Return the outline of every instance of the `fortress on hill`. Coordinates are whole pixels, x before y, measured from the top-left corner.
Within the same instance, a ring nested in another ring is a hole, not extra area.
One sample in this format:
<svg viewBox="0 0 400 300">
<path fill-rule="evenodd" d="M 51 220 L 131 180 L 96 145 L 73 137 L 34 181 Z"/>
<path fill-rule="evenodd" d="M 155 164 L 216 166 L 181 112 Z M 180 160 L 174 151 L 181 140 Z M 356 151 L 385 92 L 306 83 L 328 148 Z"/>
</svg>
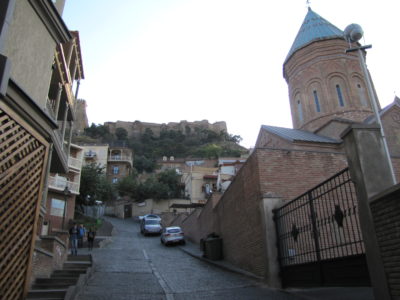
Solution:
<svg viewBox="0 0 400 300">
<path fill-rule="evenodd" d="M 205 129 L 219 133 L 223 131 L 227 132 L 227 127 L 225 121 L 216 122 L 212 124 L 208 122 L 208 120 L 190 122 L 183 120 L 179 122 L 172 122 L 159 124 L 155 123 L 148 123 L 139 121 L 129 122 L 125 121 L 107 122 L 104 123 L 104 126 L 108 128 L 111 133 L 115 133 L 117 128 L 124 128 L 128 132 L 128 136 L 137 138 L 142 134 L 146 132 L 146 129 L 150 129 L 154 134 L 157 138 L 163 130 L 172 130 L 179 131 L 184 134 L 188 135 L 195 132 L 200 129 Z"/>
</svg>

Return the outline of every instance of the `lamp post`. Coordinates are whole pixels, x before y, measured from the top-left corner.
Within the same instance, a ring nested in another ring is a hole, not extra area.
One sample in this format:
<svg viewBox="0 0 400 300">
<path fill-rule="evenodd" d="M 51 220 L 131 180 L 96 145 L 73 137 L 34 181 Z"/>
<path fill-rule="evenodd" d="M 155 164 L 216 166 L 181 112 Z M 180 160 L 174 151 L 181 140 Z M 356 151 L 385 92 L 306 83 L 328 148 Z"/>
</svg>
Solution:
<svg viewBox="0 0 400 300">
<path fill-rule="evenodd" d="M 65 186 L 64 191 L 63 189 L 64 199 L 64 207 L 63 214 L 62 227 L 63 231 L 65 226 L 64 227 L 66 212 L 66 207 L 67 199 L 68 197 L 71 193 L 68 187 L 69 186 Z"/>
<path fill-rule="evenodd" d="M 372 86 L 372 82 L 368 71 L 362 50 L 370 49 L 373 45 L 366 45 L 364 46 L 356 47 L 347 49 L 345 53 L 353 52 L 357 51 L 359 58 L 360 65 L 367 85 L 367 91 L 369 96 L 376 120 L 380 128 L 383 144 L 384 150 L 386 154 L 388 161 L 389 168 L 391 173 L 392 180 L 393 185 L 396 184 L 396 179 L 393 167 L 391 160 L 389 151 L 382 123 L 379 112 L 378 103 Z M 358 42 L 363 36 L 363 31 L 360 25 L 356 24 L 350 24 L 345 28 L 344 32 L 344 36 L 349 45 L 354 42 Z"/>
</svg>

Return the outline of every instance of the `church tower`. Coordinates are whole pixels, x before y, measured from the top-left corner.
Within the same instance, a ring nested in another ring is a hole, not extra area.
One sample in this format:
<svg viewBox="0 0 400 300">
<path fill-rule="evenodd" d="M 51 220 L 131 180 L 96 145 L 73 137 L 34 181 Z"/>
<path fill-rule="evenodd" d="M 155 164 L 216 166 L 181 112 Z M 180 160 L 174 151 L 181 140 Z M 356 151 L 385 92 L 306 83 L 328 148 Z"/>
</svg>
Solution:
<svg viewBox="0 0 400 300">
<path fill-rule="evenodd" d="M 315 132 L 330 121 L 336 119 L 360 122 L 373 113 L 372 107 L 368 96 L 367 87 L 359 62 L 357 53 L 344 53 L 350 47 L 343 37 L 343 32 L 339 29 L 308 8 L 308 12 L 289 52 L 283 66 L 283 75 L 288 84 L 292 120 L 294 129 L 300 129 Z"/>
</svg>

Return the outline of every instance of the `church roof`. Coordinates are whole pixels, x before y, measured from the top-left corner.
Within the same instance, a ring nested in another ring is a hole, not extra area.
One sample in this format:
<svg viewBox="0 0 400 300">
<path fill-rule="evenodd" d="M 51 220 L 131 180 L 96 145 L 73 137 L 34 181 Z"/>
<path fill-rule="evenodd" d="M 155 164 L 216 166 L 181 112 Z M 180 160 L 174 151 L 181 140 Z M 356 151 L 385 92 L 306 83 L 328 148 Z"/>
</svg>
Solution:
<svg viewBox="0 0 400 300">
<path fill-rule="evenodd" d="M 320 135 L 310 132 L 302 130 L 279 127 L 274 126 L 262 125 L 262 129 L 263 129 L 278 136 L 287 140 L 293 141 L 297 141 L 314 142 L 321 143 L 340 144 L 341 141 Z"/>
<path fill-rule="evenodd" d="M 320 16 L 316 13 L 309 7 L 308 12 L 295 39 L 289 52 L 285 60 L 285 62 L 289 59 L 291 55 L 299 49 L 314 41 L 319 40 L 334 38 L 343 38 L 343 31 L 339 29 L 335 26 Z"/>
<path fill-rule="evenodd" d="M 400 98 L 396 96 L 395 97 L 393 102 L 389 104 L 385 107 L 383 109 L 379 110 L 379 115 L 382 116 L 394 106 L 400 106 Z M 366 118 L 363 122 L 363 123 L 368 124 L 372 124 L 376 122 L 375 114 L 372 114 L 372 115 Z"/>
</svg>

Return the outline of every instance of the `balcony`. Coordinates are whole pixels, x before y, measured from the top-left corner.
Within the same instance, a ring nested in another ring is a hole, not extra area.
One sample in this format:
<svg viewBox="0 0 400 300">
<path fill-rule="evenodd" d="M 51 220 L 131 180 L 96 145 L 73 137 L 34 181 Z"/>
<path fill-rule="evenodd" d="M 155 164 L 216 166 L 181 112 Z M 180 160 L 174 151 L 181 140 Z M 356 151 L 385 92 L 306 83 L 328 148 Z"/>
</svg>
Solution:
<svg viewBox="0 0 400 300">
<path fill-rule="evenodd" d="M 82 159 L 75 158 L 70 156 L 68 160 L 68 164 L 69 168 L 72 168 L 77 170 L 81 170 L 82 164 Z"/>
<path fill-rule="evenodd" d="M 112 155 L 108 157 L 108 162 L 128 162 L 132 164 L 132 156 L 130 155 Z"/>
<path fill-rule="evenodd" d="M 49 190 L 50 189 L 58 191 L 63 192 L 66 186 L 67 186 L 71 193 L 75 194 L 79 194 L 80 183 L 78 182 L 73 182 L 69 181 L 66 177 L 58 176 L 49 176 L 48 183 Z"/>
</svg>

